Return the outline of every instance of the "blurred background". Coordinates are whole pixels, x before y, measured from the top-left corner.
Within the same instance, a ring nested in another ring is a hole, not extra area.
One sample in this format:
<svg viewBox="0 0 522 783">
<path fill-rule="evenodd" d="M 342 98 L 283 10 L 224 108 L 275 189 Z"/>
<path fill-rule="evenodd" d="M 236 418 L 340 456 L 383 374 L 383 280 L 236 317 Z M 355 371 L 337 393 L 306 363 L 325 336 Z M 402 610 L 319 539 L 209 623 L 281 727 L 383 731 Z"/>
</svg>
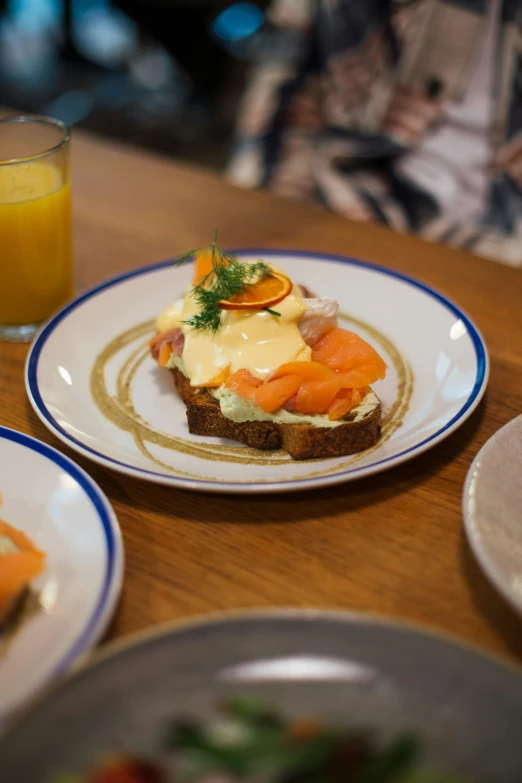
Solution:
<svg viewBox="0 0 522 783">
<path fill-rule="evenodd" d="M 244 83 L 247 65 L 263 41 L 265 14 L 269 1 L 235 2 L 228 0 L 0 0 L 0 104 L 22 111 L 52 115 L 70 124 L 218 169 L 223 167 L 227 158 L 237 105 Z"/>
</svg>

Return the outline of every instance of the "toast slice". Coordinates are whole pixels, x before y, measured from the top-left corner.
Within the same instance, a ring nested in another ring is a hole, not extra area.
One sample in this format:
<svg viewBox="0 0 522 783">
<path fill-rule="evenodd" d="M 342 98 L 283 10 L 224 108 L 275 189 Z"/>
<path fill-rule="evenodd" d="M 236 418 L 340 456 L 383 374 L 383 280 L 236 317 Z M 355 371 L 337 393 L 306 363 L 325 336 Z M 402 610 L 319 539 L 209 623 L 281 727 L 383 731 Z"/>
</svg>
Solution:
<svg viewBox="0 0 522 783">
<path fill-rule="evenodd" d="M 270 422 L 253 421 L 238 423 L 230 420 L 223 415 L 218 401 L 205 390 L 197 390 L 192 387 L 188 379 L 177 369 L 173 369 L 175 385 L 186 406 L 189 432 L 199 435 L 226 438 L 238 441 L 250 447 L 263 450 L 284 448 L 294 460 L 312 459 L 345 456 L 361 452 L 375 445 L 379 438 L 381 430 L 381 408 L 380 404 L 359 421 L 348 421 L 336 427 L 320 427 L 298 424 L 278 424 Z"/>
</svg>

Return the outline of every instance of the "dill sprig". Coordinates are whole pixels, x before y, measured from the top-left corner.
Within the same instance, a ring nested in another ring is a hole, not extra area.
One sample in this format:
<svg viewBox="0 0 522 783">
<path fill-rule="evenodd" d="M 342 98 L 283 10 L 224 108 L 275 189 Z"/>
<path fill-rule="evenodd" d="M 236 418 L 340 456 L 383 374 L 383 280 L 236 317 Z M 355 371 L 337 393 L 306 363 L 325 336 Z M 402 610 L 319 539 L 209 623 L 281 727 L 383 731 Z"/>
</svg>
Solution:
<svg viewBox="0 0 522 783">
<path fill-rule="evenodd" d="M 176 266 L 184 263 L 205 250 L 211 251 L 212 271 L 201 280 L 192 290 L 192 294 L 201 308 L 200 312 L 186 320 L 185 323 L 195 329 L 217 331 L 221 324 L 221 310 L 218 304 L 223 300 L 228 300 L 237 294 L 245 287 L 271 274 L 271 269 L 269 265 L 261 261 L 248 264 L 240 263 L 235 255 L 229 254 L 220 250 L 217 245 L 217 230 L 216 228 L 213 243 L 207 248 L 198 248 L 180 256 L 173 262 Z M 269 309 L 270 314 L 280 316 L 278 312 Z"/>
</svg>

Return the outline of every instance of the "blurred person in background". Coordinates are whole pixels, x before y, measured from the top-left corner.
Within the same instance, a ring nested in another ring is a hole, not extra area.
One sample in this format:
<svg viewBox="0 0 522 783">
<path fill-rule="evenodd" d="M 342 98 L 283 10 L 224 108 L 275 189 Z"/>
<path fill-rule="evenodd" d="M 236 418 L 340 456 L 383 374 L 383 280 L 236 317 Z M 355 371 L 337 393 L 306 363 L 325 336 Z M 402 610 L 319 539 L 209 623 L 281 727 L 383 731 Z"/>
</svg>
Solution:
<svg viewBox="0 0 522 783">
<path fill-rule="evenodd" d="M 269 29 L 242 102 L 229 172 L 230 180 L 243 187 L 266 187 L 275 192 L 317 202 L 346 217 L 358 220 L 376 219 L 399 231 L 419 233 L 424 238 L 466 248 L 480 255 L 522 268 L 522 0 L 273 0 L 268 12 Z"/>
</svg>

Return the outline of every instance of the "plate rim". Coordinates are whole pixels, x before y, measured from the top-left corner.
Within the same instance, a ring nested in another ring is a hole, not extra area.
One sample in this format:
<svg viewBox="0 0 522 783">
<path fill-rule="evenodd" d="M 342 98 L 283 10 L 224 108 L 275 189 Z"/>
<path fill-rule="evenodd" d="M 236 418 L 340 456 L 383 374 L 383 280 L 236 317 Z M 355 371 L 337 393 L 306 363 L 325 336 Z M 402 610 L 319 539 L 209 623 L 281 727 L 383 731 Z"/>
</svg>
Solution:
<svg viewBox="0 0 522 783">
<path fill-rule="evenodd" d="M 80 678 L 89 677 L 92 670 L 128 652 L 170 636 L 174 638 L 207 629 L 240 622 L 279 622 L 292 621 L 306 624 L 324 620 L 349 628 L 354 625 L 363 625 L 398 632 L 404 635 L 427 639 L 465 654 L 487 665 L 493 666 L 507 674 L 522 678 L 520 668 L 510 659 L 455 634 L 433 626 L 426 626 L 421 621 L 352 609 L 289 606 L 276 607 L 259 607 L 227 609 L 198 614 L 185 618 L 171 620 L 142 629 L 120 638 L 95 652 L 83 666 L 71 670 L 62 678 L 50 683 L 40 691 L 35 699 L 18 713 L 10 724 L 7 734 L 22 729 L 36 709 L 45 706 L 45 702 Z M 0 745 L 6 739 L 0 735 Z"/>
<path fill-rule="evenodd" d="M 513 594 L 506 585 L 503 579 L 498 575 L 497 570 L 494 566 L 487 551 L 480 544 L 481 537 L 474 536 L 472 531 L 473 519 L 470 509 L 471 487 L 477 467 L 487 448 L 495 445 L 496 441 L 500 439 L 505 432 L 518 423 L 522 424 L 522 413 L 506 423 L 489 438 L 480 448 L 469 467 L 464 484 L 462 496 L 462 511 L 467 541 L 476 560 L 488 580 L 501 596 L 518 614 L 522 614 L 522 599 L 517 601 Z"/>
<path fill-rule="evenodd" d="M 94 607 L 86 621 L 58 662 L 46 673 L 36 691 L 44 690 L 49 683 L 72 667 L 74 663 L 79 663 L 100 638 L 106 629 L 116 607 L 121 591 L 124 567 L 124 554 L 121 530 L 114 510 L 106 495 L 88 473 L 67 456 L 51 446 L 31 436 L 13 429 L 0 425 L 0 441 L 10 441 L 36 452 L 53 463 L 75 480 L 90 501 L 104 534 L 104 543 L 106 547 L 106 562 L 103 583 Z M 21 709 L 18 702 L 6 710 L 0 709 L 0 720 Z"/>
<path fill-rule="evenodd" d="M 38 386 L 37 375 L 39 359 L 48 339 L 62 321 L 74 310 L 88 300 L 108 289 L 129 279 L 154 272 L 172 264 L 172 258 L 127 271 L 90 288 L 69 302 L 45 323 L 38 332 L 27 356 L 24 375 L 26 392 L 34 411 L 47 428 L 63 442 L 79 453 L 97 463 L 123 474 L 163 485 L 204 492 L 246 494 L 253 492 L 266 493 L 280 493 L 329 486 L 372 475 L 400 464 L 424 452 L 450 435 L 474 412 L 484 395 L 489 378 L 490 362 L 486 343 L 480 331 L 471 318 L 452 300 L 437 290 L 413 277 L 378 264 L 347 256 L 300 250 L 290 250 L 271 248 L 246 247 L 226 251 L 238 255 L 285 256 L 345 264 L 370 270 L 402 281 L 432 297 L 465 324 L 473 346 L 477 363 L 477 372 L 474 384 L 467 399 L 455 416 L 435 433 L 419 443 L 393 456 L 366 466 L 348 469 L 332 475 L 294 479 L 290 481 L 258 483 L 252 482 L 214 482 L 208 479 L 190 479 L 135 467 L 109 457 L 79 441 L 62 428 L 46 406 Z"/>
</svg>

